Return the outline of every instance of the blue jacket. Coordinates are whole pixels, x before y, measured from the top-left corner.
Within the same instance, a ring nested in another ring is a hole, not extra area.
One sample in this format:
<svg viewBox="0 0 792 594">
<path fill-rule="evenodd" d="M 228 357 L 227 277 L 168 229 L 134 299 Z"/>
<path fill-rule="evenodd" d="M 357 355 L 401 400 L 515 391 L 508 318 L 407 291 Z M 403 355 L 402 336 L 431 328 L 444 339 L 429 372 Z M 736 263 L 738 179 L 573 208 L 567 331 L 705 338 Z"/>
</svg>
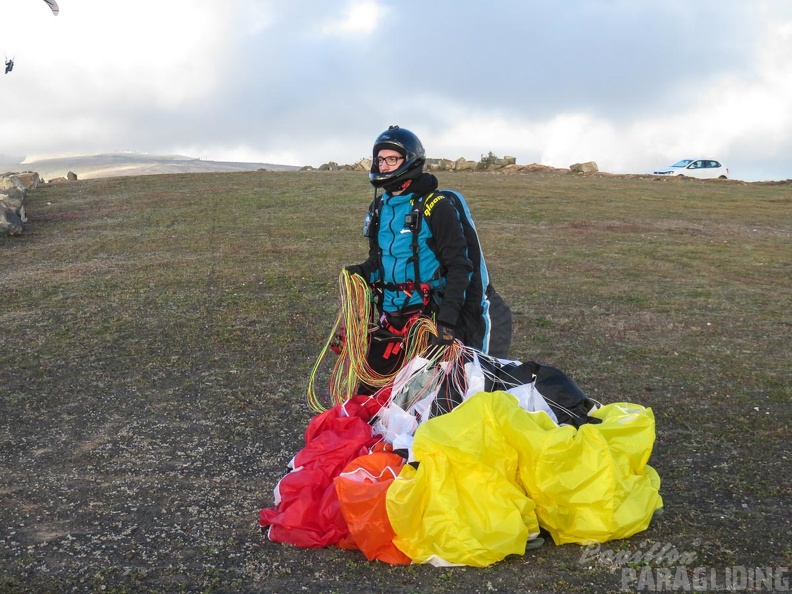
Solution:
<svg viewBox="0 0 792 594">
<path fill-rule="evenodd" d="M 422 305 L 422 296 L 418 290 L 411 293 L 396 289 L 391 285 L 401 285 L 416 280 L 416 274 L 412 243 L 414 239 L 412 226 L 404 220 L 414 212 L 415 193 L 393 196 L 387 193 L 382 196 L 379 206 L 379 222 L 377 240 L 380 251 L 380 268 L 373 276 L 372 281 L 382 280 L 385 282 L 382 309 L 389 312 L 413 309 Z M 417 231 L 418 261 L 418 280 L 429 284 L 435 294 L 446 286 L 445 279 L 439 276 L 440 263 L 435 253 L 429 246 L 433 239 L 431 225 L 420 224 Z"/>
<path fill-rule="evenodd" d="M 424 174 L 410 186 L 413 192 L 395 196 L 387 192 L 370 206 L 370 212 L 376 211 L 378 226 L 376 235 L 370 236 L 369 258 L 359 266 L 363 274 L 371 282 L 379 285 L 383 293 L 381 311 L 395 312 L 421 308 L 422 296 L 419 291 L 407 292 L 396 286 L 416 280 L 412 246 L 413 232 L 404 216 L 413 214 L 415 201 L 421 197 L 421 221 L 418 227 L 418 269 L 420 282 L 431 284 L 437 322 L 455 328 L 456 334 L 464 343 L 487 352 L 490 331 L 489 302 L 487 296 L 489 277 L 474 224 L 466 203 L 460 194 L 448 191 L 436 192 L 437 180 L 433 175 Z"/>
</svg>

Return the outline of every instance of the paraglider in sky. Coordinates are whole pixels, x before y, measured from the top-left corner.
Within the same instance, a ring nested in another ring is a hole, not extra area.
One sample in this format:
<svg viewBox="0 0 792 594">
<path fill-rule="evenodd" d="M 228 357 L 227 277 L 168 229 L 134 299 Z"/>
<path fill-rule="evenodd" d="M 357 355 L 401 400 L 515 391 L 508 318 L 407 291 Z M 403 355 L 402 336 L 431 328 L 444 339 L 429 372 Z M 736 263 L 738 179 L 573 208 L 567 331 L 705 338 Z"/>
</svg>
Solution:
<svg viewBox="0 0 792 594">
<path fill-rule="evenodd" d="M 54 0 L 44 0 L 45 3 L 51 8 L 53 15 L 57 16 L 59 13 L 59 7 L 56 1 Z"/>
<path fill-rule="evenodd" d="M 58 4 L 56 0 L 43 0 L 51 10 L 54 16 L 57 16 L 59 13 L 59 8 Z M 13 70 L 14 66 L 14 58 L 6 58 L 5 63 L 5 69 L 4 73 L 7 74 Z"/>
</svg>

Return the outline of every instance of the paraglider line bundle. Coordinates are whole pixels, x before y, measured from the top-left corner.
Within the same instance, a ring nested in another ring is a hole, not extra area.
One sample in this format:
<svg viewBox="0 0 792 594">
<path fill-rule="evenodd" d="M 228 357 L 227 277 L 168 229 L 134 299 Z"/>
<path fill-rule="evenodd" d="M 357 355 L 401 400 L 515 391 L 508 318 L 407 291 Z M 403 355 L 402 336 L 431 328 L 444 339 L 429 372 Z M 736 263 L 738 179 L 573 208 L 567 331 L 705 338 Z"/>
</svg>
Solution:
<svg viewBox="0 0 792 594">
<path fill-rule="evenodd" d="M 358 275 L 342 270 L 339 279 L 339 311 L 328 338 L 312 370 L 307 393 L 308 403 L 315 412 L 323 412 L 333 406 L 341 404 L 355 395 L 359 382 L 379 389 L 391 383 L 402 367 L 397 368 L 390 374 L 382 375 L 371 368 L 366 360 L 371 334 L 380 328 L 373 320 L 375 313 L 371 287 Z M 434 362 L 445 360 L 453 361 L 458 358 L 458 349 L 463 347 L 460 343 L 434 351 L 427 349 L 430 338 L 438 333 L 433 320 L 425 316 L 418 316 L 409 322 L 404 335 L 405 363 L 420 355 Z M 329 388 L 329 399 L 318 394 L 316 385 L 322 368 L 334 345 L 341 348 L 330 373 Z"/>
</svg>

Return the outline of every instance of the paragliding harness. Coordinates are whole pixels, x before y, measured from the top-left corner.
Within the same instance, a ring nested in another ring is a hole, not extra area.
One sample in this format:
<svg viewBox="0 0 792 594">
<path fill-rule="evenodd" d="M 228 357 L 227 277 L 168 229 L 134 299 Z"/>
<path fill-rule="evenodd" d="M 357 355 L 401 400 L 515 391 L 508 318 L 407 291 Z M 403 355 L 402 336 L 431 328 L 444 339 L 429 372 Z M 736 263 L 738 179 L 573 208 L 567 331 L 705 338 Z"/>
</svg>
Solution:
<svg viewBox="0 0 792 594">
<path fill-rule="evenodd" d="M 13 58 L 9 59 L 6 59 L 5 64 L 5 74 L 7 74 L 12 71 L 14 66 L 14 62 Z"/>
<path fill-rule="evenodd" d="M 411 249 L 412 255 L 408 261 L 413 263 L 414 271 L 414 279 L 403 283 L 385 283 L 381 280 L 372 284 L 377 298 L 376 306 L 381 312 L 385 289 L 403 293 L 407 296 L 399 313 L 403 315 L 408 304 L 416 290 L 420 292 L 422 298 L 423 308 L 422 313 L 432 314 L 433 307 L 436 303 L 432 296 L 433 290 L 428 281 L 422 281 L 420 273 L 420 253 L 419 236 L 423 220 L 429 216 L 434 205 L 441 199 L 449 199 L 457 210 L 460 220 L 464 225 L 467 219 L 463 208 L 455 198 L 456 194 L 449 190 L 433 192 L 411 199 L 412 211 L 405 216 L 404 224 L 412 233 Z M 364 225 L 364 236 L 376 240 L 379 226 L 379 210 L 382 197 L 377 195 L 374 201 L 370 207 Z M 385 278 L 380 257 L 380 279 Z M 427 280 L 436 280 L 437 276 Z"/>
<path fill-rule="evenodd" d="M 386 283 L 381 280 L 372 284 L 377 311 L 381 312 L 379 324 L 386 332 L 372 335 L 372 340 L 388 342 L 381 358 L 386 359 L 399 353 L 405 336 L 408 332 L 412 321 L 421 315 L 432 317 L 438 310 L 438 302 L 434 297 L 430 282 L 421 280 L 419 256 L 420 252 L 419 235 L 424 219 L 429 216 L 434 205 L 441 199 L 450 199 L 456 208 L 461 221 L 467 221 L 463 208 L 455 198 L 455 193 L 450 191 L 434 191 L 411 199 L 412 211 L 405 216 L 404 224 L 412 233 L 411 247 L 412 255 L 408 261 L 413 263 L 415 278 L 404 283 Z M 367 214 L 364 226 L 364 236 L 376 240 L 379 226 L 379 210 L 382 197 L 376 196 Z M 404 293 L 406 297 L 402 306 L 398 312 L 392 313 L 382 311 L 385 290 Z M 407 308 L 416 290 L 421 295 L 422 306 L 415 308 Z M 385 277 L 380 256 L 380 280 Z"/>
</svg>

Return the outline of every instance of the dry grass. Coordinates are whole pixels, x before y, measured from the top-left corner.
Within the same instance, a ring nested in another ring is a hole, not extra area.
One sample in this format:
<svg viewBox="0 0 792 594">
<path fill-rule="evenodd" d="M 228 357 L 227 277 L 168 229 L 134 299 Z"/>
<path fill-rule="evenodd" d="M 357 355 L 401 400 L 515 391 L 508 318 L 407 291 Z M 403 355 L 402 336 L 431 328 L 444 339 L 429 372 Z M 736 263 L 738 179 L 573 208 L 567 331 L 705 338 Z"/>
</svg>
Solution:
<svg viewBox="0 0 792 594">
<path fill-rule="evenodd" d="M 29 225 L 21 237 L 0 239 L 3 268 L 0 277 L 0 438 L 2 442 L 0 592 L 69 591 L 154 592 L 170 591 L 362 592 L 615 591 L 621 576 L 603 564 L 580 563 L 581 547 L 551 545 L 482 570 L 396 567 L 368 563 L 359 553 L 334 549 L 306 550 L 264 542 L 256 527 L 258 509 L 272 504 L 271 491 L 300 443 L 310 413 L 304 398 L 309 371 L 337 311 L 336 280 L 341 266 L 363 260 L 366 248 L 359 229 L 372 192 L 364 175 L 338 172 L 251 172 L 114 178 L 43 187 L 28 194 Z M 788 514 L 792 497 L 783 482 L 790 466 L 790 390 L 792 185 L 537 173 L 531 175 L 445 174 L 440 185 L 462 190 L 473 209 L 495 284 L 515 311 L 514 358 L 552 363 L 569 373 L 588 394 L 604 402 L 625 400 L 653 407 L 659 435 L 651 463 L 660 473 L 667 512 L 643 534 L 612 547 L 636 551 L 644 541 L 666 543 L 698 555 L 697 564 L 718 569 L 736 565 L 789 567 L 792 555 Z"/>
</svg>

